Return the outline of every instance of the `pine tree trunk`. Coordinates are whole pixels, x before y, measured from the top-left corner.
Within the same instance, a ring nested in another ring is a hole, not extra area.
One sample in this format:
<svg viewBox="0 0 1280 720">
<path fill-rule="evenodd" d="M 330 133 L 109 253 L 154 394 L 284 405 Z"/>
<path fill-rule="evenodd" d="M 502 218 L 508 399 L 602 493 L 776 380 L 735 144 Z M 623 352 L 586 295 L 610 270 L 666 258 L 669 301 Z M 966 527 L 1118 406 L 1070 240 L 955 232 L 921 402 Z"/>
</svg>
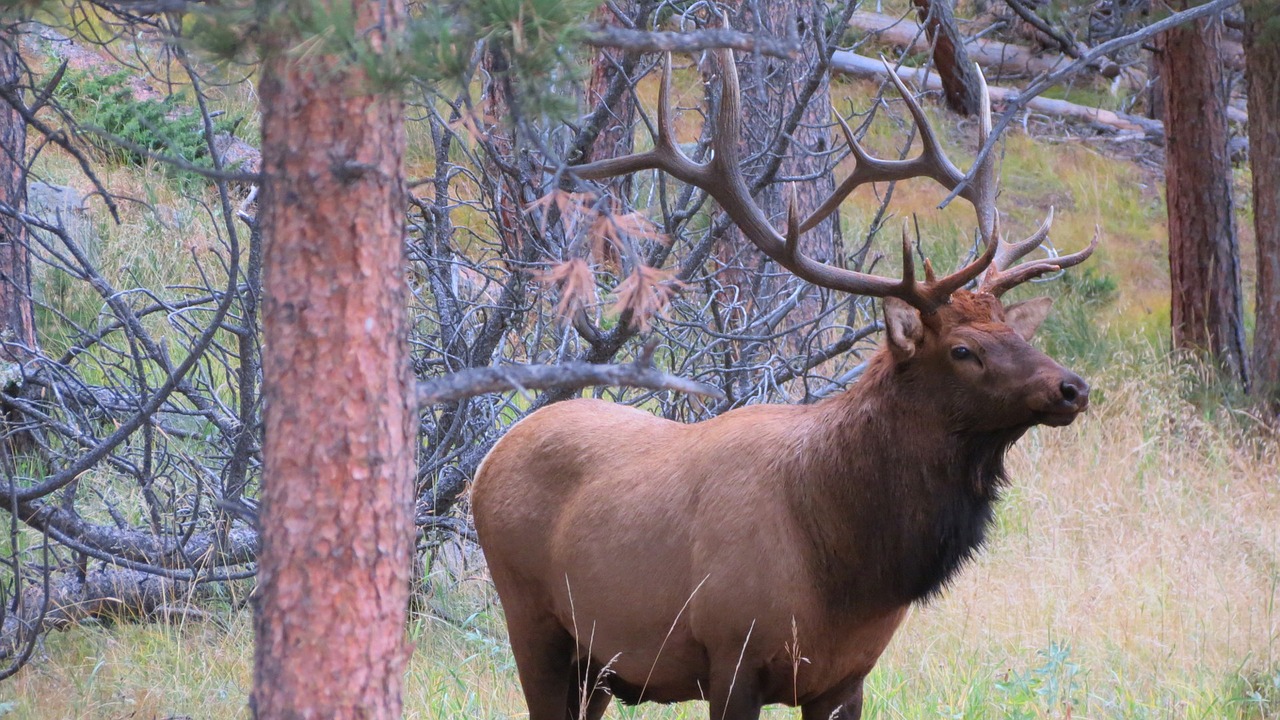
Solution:
<svg viewBox="0 0 1280 720">
<path fill-rule="evenodd" d="M 608 108 L 609 114 L 598 135 L 583 158 L 584 163 L 631 154 L 634 150 L 635 95 L 630 92 L 626 92 Z M 616 78 L 625 59 L 623 51 L 611 49 L 599 49 L 593 62 L 591 74 L 586 86 L 586 105 L 589 110 L 593 110 L 606 98 L 609 88 Z M 631 195 L 633 176 L 629 174 L 609 180 L 617 196 L 626 198 Z M 620 269 L 622 261 L 615 246 L 605 242 L 602 247 L 605 257 L 598 258 L 610 266 Z M 606 24 L 615 21 L 614 13 L 606 6 L 602 5 L 593 12 L 592 21 Z M 635 0 L 625 0 L 614 4 L 630 16 L 634 15 Z"/>
<path fill-rule="evenodd" d="M 628 91 L 609 108 L 609 117 L 583 160 L 587 163 L 607 158 L 624 156 L 633 152 L 633 126 L 635 115 L 634 95 Z M 622 51 L 611 49 L 600 49 L 592 64 L 592 71 L 587 86 L 586 103 L 590 111 L 607 95 L 607 90 L 617 75 L 624 56 Z M 606 6 L 600 6 L 592 15 L 591 22 L 610 23 L 615 20 L 613 12 Z M 624 0 L 615 4 L 630 16 L 634 14 L 635 0 Z M 619 186 L 629 188 L 631 175 L 613 179 Z M 624 190 L 623 195 L 629 194 Z"/>
<path fill-rule="evenodd" d="M 1256 308 L 1252 376 L 1251 380 L 1255 394 L 1269 402 L 1273 412 L 1280 412 L 1280 0 L 1248 0 L 1244 3 L 1246 72 L 1248 85 L 1249 134 L 1252 175 L 1257 264 Z"/>
<path fill-rule="evenodd" d="M 31 273 L 26 231 L 23 223 L 15 218 L 0 216 L 0 327 L 7 339 L 0 347 L 0 358 L 10 361 L 23 361 L 27 355 L 26 349 L 34 348 L 36 339 L 31 294 Z M 6 102 L 0 99 L 0 202 L 20 211 L 25 211 L 25 151 L 26 125 L 21 115 Z M 0 85 L 20 86 L 22 63 L 17 51 L 17 37 L 6 34 L 0 38 Z"/>
<path fill-rule="evenodd" d="M 264 472 L 252 711 L 259 718 L 398 718 L 401 714 L 401 683 L 408 654 L 405 637 L 413 532 L 413 408 L 406 339 L 402 104 L 396 91 L 377 87 L 358 64 L 325 53 L 320 39 L 305 53 L 291 52 L 284 38 L 268 52 L 260 86 L 264 183 L 260 218 L 264 239 Z M 356 35 L 376 49 L 404 24 L 404 4 L 397 0 L 355 1 Z M 282 17 L 316 10 L 307 0 L 296 0 Z"/>
<path fill-rule="evenodd" d="M 1218 49 L 1222 26 L 1218 17 L 1192 23 L 1162 34 L 1157 41 L 1167 137 L 1166 150 L 1166 182 L 1172 298 L 1172 328 L 1174 347 L 1208 353 L 1235 382 L 1247 382 L 1238 246 L 1234 228 L 1224 82 Z M 1180 0 L 1179 8 L 1187 7 L 1186 0 Z"/>
</svg>

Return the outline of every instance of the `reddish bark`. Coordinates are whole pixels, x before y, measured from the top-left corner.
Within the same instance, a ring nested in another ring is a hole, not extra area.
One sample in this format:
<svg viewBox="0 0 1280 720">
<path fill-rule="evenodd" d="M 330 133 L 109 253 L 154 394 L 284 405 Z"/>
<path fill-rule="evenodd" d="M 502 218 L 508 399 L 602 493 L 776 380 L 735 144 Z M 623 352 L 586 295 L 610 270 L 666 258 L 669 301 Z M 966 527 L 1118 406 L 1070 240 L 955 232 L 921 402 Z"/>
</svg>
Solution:
<svg viewBox="0 0 1280 720">
<path fill-rule="evenodd" d="M 634 146 L 632 128 L 635 115 L 634 94 L 625 93 L 610 109 L 609 119 L 602 127 L 595 141 L 589 149 L 583 162 L 592 162 L 602 159 L 630 154 Z M 601 49 L 592 64 L 592 73 L 587 86 L 587 108 L 592 109 L 606 96 L 607 90 L 617 73 L 624 53 L 616 50 Z M 592 21 L 606 23 L 614 19 L 613 12 L 601 5 L 592 15 Z M 626 11 L 630 11 L 635 2 L 619 3 Z"/>
<path fill-rule="evenodd" d="M 259 593 L 255 623 L 257 646 L 251 708 L 261 718 L 398 718 L 401 713 L 401 684 L 408 653 L 405 638 L 413 532 L 413 413 L 407 356 L 403 236 L 405 196 L 402 162 L 405 142 L 401 102 L 396 92 L 376 87 L 360 67 L 317 50 L 291 54 L 283 41 L 269 52 L 260 85 L 264 182 L 260 217 L 264 239 L 264 366 L 265 437 Z M 376 48 L 405 21 L 402 1 L 355 2 L 356 34 Z"/>
<path fill-rule="evenodd" d="M 1156 43 L 1162 81 L 1166 134 L 1166 173 L 1173 340 L 1175 347 L 1209 353 L 1232 379 L 1242 383 L 1247 380 L 1238 248 L 1233 219 L 1228 135 L 1222 69 L 1217 55 L 1222 22 L 1216 18 L 1195 22 L 1160 35 Z"/>
<path fill-rule="evenodd" d="M 934 46 L 933 55 L 934 64 L 942 80 L 947 106 L 954 112 L 967 116 L 976 116 L 981 110 L 981 98 L 976 67 L 969 58 L 965 43 L 956 26 L 951 6 L 947 0 L 912 0 L 917 10 L 919 20 L 925 27 L 927 37 Z"/>
<path fill-rule="evenodd" d="M 512 121 L 514 96 L 509 77 L 510 67 L 506 49 L 496 43 L 489 43 L 482 57 L 487 80 L 482 101 L 484 129 L 490 142 L 485 160 L 486 175 L 498 179 L 493 191 L 499 229 L 498 238 L 504 249 L 503 257 L 519 255 L 509 251 L 520 246 L 522 242 L 525 198 L 522 186 L 507 173 L 502 172 L 501 166 L 514 166 L 519 164 L 515 157 L 516 137 Z"/>
<path fill-rule="evenodd" d="M 626 92 L 608 108 L 608 115 L 595 140 L 586 151 L 583 163 L 630 154 L 634 147 L 635 96 L 630 92 Z M 588 109 L 592 110 L 606 99 L 608 89 L 620 71 L 624 56 L 620 50 L 600 49 L 594 59 L 591 76 L 586 87 L 586 100 Z M 617 268 L 621 266 L 621 258 L 616 247 L 609 243 L 603 243 L 602 248 L 605 257 L 598 258 L 606 264 Z M 612 180 L 617 197 L 629 197 L 631 193 L 631 175 Z M 614 20 L 613 12 L 606 6 L 602 5 L 593 13 L 592 20 L 596 22 L 608 23 Z M 627 12 L 632 14 L 634 1 L 616 3 Z"/>
<path fill-rule="evenodd" d="M 1245 35 L 1248 93 L 1250 156 L 1252 174 L 1257 263 L 1256 305 L 1252 384 L 1257 395 L 1269 401 L 1274 412 L 1280 412 L 1280 91 L 1280 11 L 1280 0 L 1245 0 L 1244 9 L 1246 22 Z"/>
</svg>

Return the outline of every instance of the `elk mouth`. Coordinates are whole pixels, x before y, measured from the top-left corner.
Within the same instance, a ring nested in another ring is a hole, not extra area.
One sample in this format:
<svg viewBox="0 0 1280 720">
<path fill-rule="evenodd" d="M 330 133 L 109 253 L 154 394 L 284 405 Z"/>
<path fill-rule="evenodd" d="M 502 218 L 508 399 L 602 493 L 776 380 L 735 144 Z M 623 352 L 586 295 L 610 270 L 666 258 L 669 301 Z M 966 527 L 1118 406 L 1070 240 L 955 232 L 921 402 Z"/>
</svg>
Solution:
<svg viewBox="0 0 1280 720">
<path fill-rule="evenodd" d="M 1073 409 L 1065 409 L 1043 410 L 1036 413 L 1036 419 L 1037 423 L 1054 427 L 1063 427 L 1071 424 L 1081 412 L 1083 408 L 1079 409 L 1071 408 Z"/>
<path fill-rule="evenodd" d="M 1082 413 L 1088 408 L 1088 396 L 1083 396 L 1074 401 L 1061 401 L 1049 407 L 1040 409 L 1035 411 L 1036 422 L 1053 427 L 1060 427 L 1069 425 Z"/>
</svg>

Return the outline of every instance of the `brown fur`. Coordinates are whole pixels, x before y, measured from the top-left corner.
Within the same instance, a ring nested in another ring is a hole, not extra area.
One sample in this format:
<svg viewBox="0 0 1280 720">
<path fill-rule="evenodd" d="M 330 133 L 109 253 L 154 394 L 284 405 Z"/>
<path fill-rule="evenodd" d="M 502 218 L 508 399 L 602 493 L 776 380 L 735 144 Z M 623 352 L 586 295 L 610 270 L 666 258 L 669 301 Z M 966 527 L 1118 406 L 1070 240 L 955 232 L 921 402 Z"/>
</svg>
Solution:
<svg viewBox="0 0 1280 720">
<path fill-rule="evenodd" d="M 587 399 L 551 405 L 522 421 L 495 447 L 477 474 L 472 497 L 476 526 L 504 607 L 531 720 L 598 719 L 612 693 L 627 702 L 709 699 L 712 720 L 755 720 L 763 703 L 800 705 L 806 720 L 860 717 L 862 684 L 912 602 L 936 593 L 981 543 L 1003 476 L 1003 453 L 1036 423 L 1067 424 L 1087 405 L 1087 384 L 1026 343 L 1048 307 L 1042 300 L 1004 309 L 994 297 L 960 292 L 935 313 L 924 317 L 900 302 L 886 301 L 889 342 L 871 360 L 862 379 L 842 395 L 812 406 L 757 405 L 686 426 L 635 409 Z M 971 358 L 952 357 L 957 344 L 970 348 Z"/>
</svg>

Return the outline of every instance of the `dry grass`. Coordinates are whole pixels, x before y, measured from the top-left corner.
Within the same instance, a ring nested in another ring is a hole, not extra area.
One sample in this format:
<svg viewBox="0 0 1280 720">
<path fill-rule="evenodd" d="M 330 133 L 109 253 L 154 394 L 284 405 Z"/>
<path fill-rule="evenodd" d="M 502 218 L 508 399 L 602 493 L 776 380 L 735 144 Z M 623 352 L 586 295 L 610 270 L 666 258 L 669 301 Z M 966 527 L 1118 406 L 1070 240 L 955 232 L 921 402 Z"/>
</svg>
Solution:
<svg viewBox="0 0 1280 720">
<path fill-rule="evenodd" d="M 1150 353 L 1092 378 L 1101 398 L 1090 415 L 1067 430 L 1035 430 L 1016 447 L 1010 461 L 1014 484 L 1001 508 L 990 547 L 939 601 L 915 610 L 869 681 L 868 718 L 1280 718 L 1280 560 L 1280 440 L 1237 416 L 1203 410 L 1182 399 L 1200 379 L 1192 369 L 1152 360 Z M 210 625 L 85 628 L 49 638 L 47 655 L 0 690 L 16 718 L 163 718 L 175 713 L 210 719 L 243 716 L 251 666 L 249 618 L 238 613 L 227 632 Z M 423 615 L 411 628 L 416 651 L 407 682 L 408 718 L 519 718 L 524 710 L 500 622 L 486 606 L 484 584 L 473 579 L 460 588 L 442 584 L 431 602 L 462 622 L 451 624 Z M 612 710 L 614 718 L 704 718 L 705 705 Z M 794 711 L 774 709 L 766 717 L 795 717 Z"/>
</svg>

